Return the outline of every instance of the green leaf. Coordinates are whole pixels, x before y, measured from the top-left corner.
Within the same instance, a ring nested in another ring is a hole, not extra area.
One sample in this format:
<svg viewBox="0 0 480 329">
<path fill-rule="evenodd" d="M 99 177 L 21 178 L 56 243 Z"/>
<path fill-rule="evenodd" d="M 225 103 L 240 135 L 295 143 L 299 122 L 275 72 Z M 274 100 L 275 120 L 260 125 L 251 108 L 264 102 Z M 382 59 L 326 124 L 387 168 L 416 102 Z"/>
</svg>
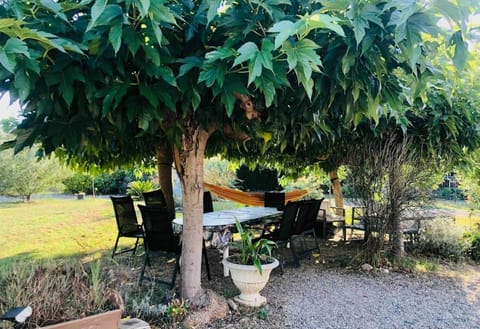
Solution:
<svg viewBox="0 0 480 329">
<path fill-rule="evenodd" d="M 192 91 L 192 106 L 194 110 L 198 109 L 199 106 L 201 102 L 201 96 L 197 89 L 195 88 L 193 88 Z"/>
<path fill-rule="evenodd" d="M 12 56 L 8 56 L 5 51 L 5 50 L 0 48 L 0 64 L 7 70 L 12 73 L 14 73 L 15 68 L 16 64 L 15 58 Z"/>
<path fill-rule="evenodd" d="M 158 97 L 155 94 L 149 86 L 145 85 L 140 85 L 139 87 L 140 95 L 146 98 L 153 108 L 157 108 L 159 103 Z"/>
<path fill-rule="evenodd" d="M 150 0 L 140 0 L 140 3 L 139 10 L 142 16 L 142 17 L 146 17 L 148 14 L 150 7 Z"/>
<path fill-rule="evenodd" d="M 261 60 L 262 66 L 272 71 L 273 71 L 272 60 L 273 62 L 272 51 L 274 48 L 274 46 L 272 42 L 268 39 L 264 39 L 262 42 L 262 47 L 261 52 L 256 56 L 259 56 Z"/>
<path fill-rule="evenodd" d="M 21 102 L 22 103 L 26 100 L 30 93 L 31 87 L 30 81 L 25 73 L 25 71 L 21 67 L 15 74 L 14 85 L 17 90 L 18 90 L 18 94 Z"/>
<path fill-rule="evenodd" d="M 176 62 L 182 63 L 184 64 L 180 66 L 179 73 L 177 77 L 178 78 L 182 77 L 194 68 L 199 68 L 201 67 L 203 62 L 201 58 L 196 56 L 190 56 L 182 59 L 180 59 Z"/>
<path fill-rule="evenodd" d="M 317 29 L 327 29 L 332 31 L 343 37 L 346 37 L 342 28 L 338 23 L 340 19 L 329 15 L 323 14 L 319 11 L 314 11 L 311 15 L 307 15 L 302 17 L 304 30 L 299 33 L 305 36 L 312 30 Z"/>
<path fill-rule="evenodd" d="M 105 9 L 107 5 L 107 0 L 97 0 L 93 6 L 92 5 L 91 14 L 91 20 L 87 27 L 86 31 L 88 31 L 95 26 L 97 19 L 101 16 Z"/>
<path fill-rule="evenodd" d="M 207 13 L 207 24 L 208 26 L 213 19 L 214 19 L 218 12 L 218 10 L 223 0 L 209 0 L 208 3 L 209 5 Z"/>
<path fill-rule="evenodd" d="M 155 23 L 159 25 L 163 23 L 165 23 L 176 24 L 176 20 L 174 15 L 171 12 L 169 8 L 164 5 L 164 1 L 154 0 L 156 1 L 151 2 L 150 5 L 150 13 L 153 14 L 153 20 L 154 20 L 153 24 L 156 24 Z"/>
<path fill-rule="evenodd" d="M 67 104 L 68 107 L 70 107 L 72 103 L 74 94 L 74 89 L 72 84 L 70 83 L 62 83 L 59 85 L 59 89 L 60 93 Z"/>
<path fill-rule="evenodd" d="M 256 56 L 255 59 L 250 61 L 249 66 L 249 72 L 248 81 L 247 85 L 250 85 L 255 79 L 257 77 L 261 76 L 262 72 L 262 60 L 260 56 Z"/>
<path fill-rule="evenodd" d="M 296 34 L 298 31 L 298 25 L 290 21 L 286 20 L 285 20 L 274 24 L 268 31 L 270 33 L 278 33 L 275 38 L 275 41 L 274 48 L 277 49 L 291 36 Z"/>
<path fill-rule="evenodd" d="M 62 7 L 56 2 L 52 0 L 41 0 L 41 2 L 40 2 L 42 6 L 50 10 L 55 13 L 55 15 L 62 19 L 64 21 L 68 23 L 68 20 L 66 16 L 62 11 Z"/>
<path fill-rule="evenodd" d="M 122 8 L 118 5 L 107 5 L 102 14 L 98 19 L 96 22 L 96 26 L 98 26 L 109 25 L 111 22 L 123 17 L 123 12 Z M 123 19 L 121 21 L 123 24 Z"/>
<path fill-rule="evenodd" d="M 235 56 L 236 52 L 234 49 L 230 48 L 222 47 L 218 47 L 216 50 L 208 52 L 205 55 L 205 59 L 207 63 L 212 63 L 218 60 L 224 59 Z"/>
<path fill-rule="evenodd" d="M 163 35 L 161 30 L 159 26 L 155 24 L 152 24 L 151 26 L 155 36 L 157 42 L 160 47 L 162 43 L 162 41 Z"/>
<path fill-rule="evenodd" d="M 467 60 L 468 54 L 468 49 L 467 45 L 462 36 L 462 35 L 461 31 L 456 31 L 452 36 L 449 43 L 455 47 L 453 62 L 457 70 L 462 70 L 465 66 Z"/>
<path fill-rule="evenodd" d="M 109 40 L 112 45 L 113 49 L 114 47 L 115 54 L 117 54 L 121 46 L 122 38 L 122 25 L 121 23 L 117 23 L 110 28 L 109 36 Z"/>
<path fill-rule="evenodd" d="M 258 47 L 255 43 L 251 42 L 246 42 L 248 43 L 243 44 L 237 51 L 240 55 L 236 58 L 232 66 L 234 67 L 246 61 L 250 60 L 255 57 L 258 53 L 259 51 Z"/>
<path fill-rule="evenodd" d="M 171 68 L 166 66 L 163 66 L 158 69 L 158 71 L 162 79 L 170 85 L 174 87 L 176 87 L 177 86 L 176 79 L 173 72 Z"/>
<path fill-rule="evenodd" d="M 7 54 L 22 54 L 28 58 L 30 58 L 30 55 L 28 47 L 26 43 L 18 39 L 11 38 L 10 37 L 5 44 L 4 49 Z"/>
<path fill-rule="evenodd" d="M 134 31 L 133 31 L 131 27 L 127 25 L 124 30 L 124 33 L 123 40 L 126 44 L 130 52 L 134 57 L 141 46 L 142 45 L 142 41 L 138 34 Z"/>
</svg>

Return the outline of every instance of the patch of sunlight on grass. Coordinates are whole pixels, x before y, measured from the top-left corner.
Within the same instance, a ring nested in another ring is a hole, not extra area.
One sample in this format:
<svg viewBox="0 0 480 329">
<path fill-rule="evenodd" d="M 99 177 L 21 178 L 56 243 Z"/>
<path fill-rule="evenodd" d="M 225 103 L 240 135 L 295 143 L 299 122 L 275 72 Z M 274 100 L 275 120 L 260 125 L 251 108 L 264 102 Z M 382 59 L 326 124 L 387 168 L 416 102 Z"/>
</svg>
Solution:
<svg viewBox="0 0 480 329">
<path fill-rule="evenodd" d="M 117 232 L 116 224 L 112 205 L 110 199 L 90 198 L 82 200 L 71 200 L 49 199 L 35 200 L 29 203 L 17 202 L 0 204 L 1 221 L 0 241 L 11 241 L 2 245 L 0 252 L 0 265 L 21 259 L 42 259 L 64 257 L 83 257 L 100 252 L 108 255 L 113 247 Z M 121 248 L 130 245 L 134 239 L 120 239 Z"/>
</svg>

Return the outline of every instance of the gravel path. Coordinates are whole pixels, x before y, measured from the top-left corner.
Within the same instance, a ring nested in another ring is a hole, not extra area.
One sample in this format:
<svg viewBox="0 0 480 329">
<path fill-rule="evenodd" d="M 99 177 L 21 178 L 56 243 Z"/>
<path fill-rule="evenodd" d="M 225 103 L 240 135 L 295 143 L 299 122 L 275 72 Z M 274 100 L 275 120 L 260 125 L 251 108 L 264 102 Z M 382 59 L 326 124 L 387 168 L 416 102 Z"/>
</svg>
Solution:
<svg viewBox="0 0 480 329">
<path fill-rule="evenodd" d="M 381 271 L 366 273 L 351 269 L 329 269 L 310 260 L 305 260 L 299 269 L 288 267 L 282 276 L 275 270 L 262 294 L 268 298 L 267 315 L 265 320 L 258 319 L 257 311 L 242 308 L 225 319 L 213 323 L 206 327 L 214 329 L 227 328 L 250 328 L 333 329 L 368 328 L 403 329 L 464 329 L 480 328 L 480 266 L 462 265 L 460 271 L 456 266 L 454 271 L 441 270 L 434 274 L 412 274 L 392 272 L 386 273 Z M 206 285 L 220 293 L 234 289 L 229 278 L 217 278 Z"/>
</svg>

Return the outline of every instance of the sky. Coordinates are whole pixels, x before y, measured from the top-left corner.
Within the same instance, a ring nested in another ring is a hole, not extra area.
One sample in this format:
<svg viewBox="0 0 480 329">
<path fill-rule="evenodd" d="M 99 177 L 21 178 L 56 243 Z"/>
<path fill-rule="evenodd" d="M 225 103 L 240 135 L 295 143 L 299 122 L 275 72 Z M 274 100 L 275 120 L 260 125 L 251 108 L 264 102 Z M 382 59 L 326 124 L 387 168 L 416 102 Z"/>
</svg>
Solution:
<svg viewBox="0 0 480 329">
<path fill-rule="evenodd" d="M 8 93 L 1 97 L 0 100 L 0 120 L 11 117 L 17 117 L 20 109 L 18 103 L 16 103 L 9 107 L 9 103 L 10 99 Z"/>
</svg>

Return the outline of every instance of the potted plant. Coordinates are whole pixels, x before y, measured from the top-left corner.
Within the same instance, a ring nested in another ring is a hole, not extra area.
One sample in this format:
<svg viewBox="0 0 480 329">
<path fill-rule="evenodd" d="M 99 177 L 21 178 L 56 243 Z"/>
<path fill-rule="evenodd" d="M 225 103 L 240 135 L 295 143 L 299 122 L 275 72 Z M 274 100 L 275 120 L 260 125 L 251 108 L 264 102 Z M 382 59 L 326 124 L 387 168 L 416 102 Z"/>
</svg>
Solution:
<svg viewBox="0 0 480 329">
<path fill-rule="evenodd" d="M 235 297 L 234 300 L 241 304 L 252 307 L 257 307 L 266 303 L 266 298 L 258 293 L 265 287 L 268 281 L 271 271 L 279 265 L 279 261 L 271 256 L 272 248 L 276 246 L 275 242 L 265 239 L 253 240 L 253 233 L 249 230 L 244 230 L 240 223 L 236 220 L 236 226 L 241 240 L 233 243 L 237 248 L 240 254 L 234 254 L 223 260 L 223 264 L 229 269 L 233 282 L 240 291 L 240 295 Z"/>
</svg>

